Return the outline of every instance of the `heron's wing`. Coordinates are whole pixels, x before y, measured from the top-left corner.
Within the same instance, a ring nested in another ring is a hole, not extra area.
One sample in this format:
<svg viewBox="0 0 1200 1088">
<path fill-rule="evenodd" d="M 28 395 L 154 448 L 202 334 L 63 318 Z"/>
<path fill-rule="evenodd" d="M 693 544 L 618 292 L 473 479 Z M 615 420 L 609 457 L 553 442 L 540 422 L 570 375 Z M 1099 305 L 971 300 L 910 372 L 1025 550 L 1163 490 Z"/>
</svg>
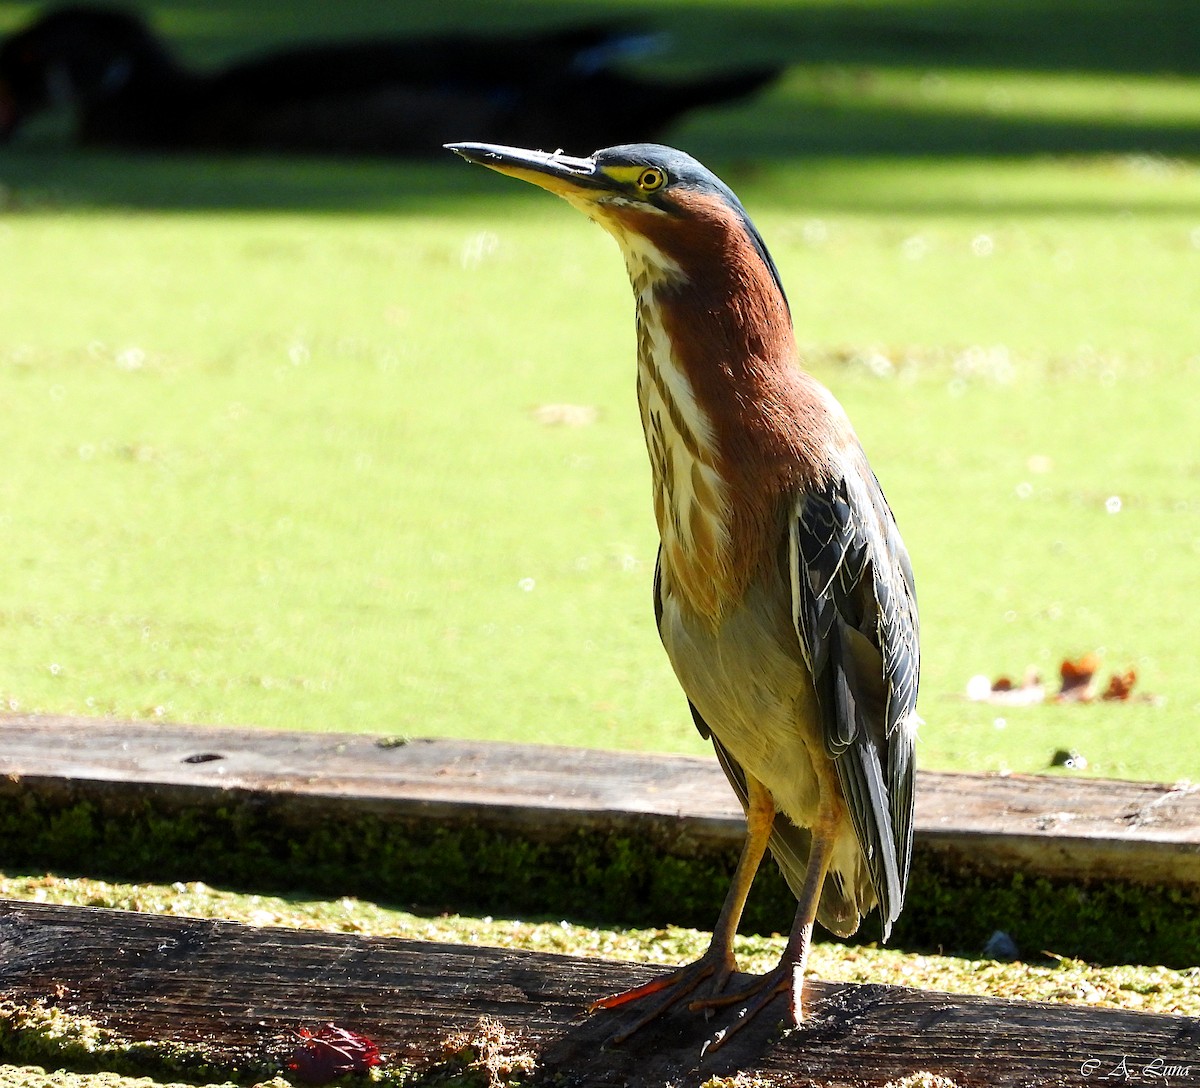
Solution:
<svg viewBox="0 0 1200 1088">
<path fill-rule="evenodd" d="M 886 500 L 860 449 L 847 456 L 843 472 L 798 498 L 788 537 L 794 623 L 804 656 L 813 674 L 826 748 L 832 757 L 880 905 L 885 938 L 901 907 L 907 884 L 912 846 L 915 726 L 919 665 L 919 629 L 911 565 Z"/>
</svg>

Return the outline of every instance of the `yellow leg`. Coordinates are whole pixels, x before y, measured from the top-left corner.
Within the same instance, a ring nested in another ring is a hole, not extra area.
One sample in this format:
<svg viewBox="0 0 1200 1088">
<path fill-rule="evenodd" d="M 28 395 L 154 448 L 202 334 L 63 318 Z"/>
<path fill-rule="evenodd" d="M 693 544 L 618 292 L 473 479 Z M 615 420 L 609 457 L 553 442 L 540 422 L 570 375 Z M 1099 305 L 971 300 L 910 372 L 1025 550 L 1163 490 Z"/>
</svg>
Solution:
<svg viewBox="0 0 1200 1088">
<path fill-rule="evenodd" d="M 805 971 L 814 923 L 830 861 L 832 836 L 825 834 L 814 837 L 800 903 L 780 965 L 787 973 L 791 996 L 790 1009 L 793 1023 L 798 1026 L 803 1018 L 803 991 Z"/>
<path fill-rule="evenodd" d="M 615 1041 L 619 1043 L 677 1003 L 692 994 L 704 979 L 712 979 L 710 986 L 712 994 L 719 994 L 736 968 L 733 944 L 749 892 L 768 845 L 775 814 L 774 802 L 766 788 L 756 780 L 748 777 L 747 834 L 731 884 L 713 932 L 709 948 L 700 960 L 642 985 L 594 1002 L 590 1010 L 613 1008 L 665 991 L 670 991 L 630 1027 L 617 1036 Z"/>
<path fill-rule="evenodd" d="M 748 776 L 747 834 L 731 884 L 714 930 L 710 950 L 719 949 L 728 961 L 730 969 L 722 980 L 722 985 L 734 968 L 733 945 L 748 896 L 758 869 L 766 852 L 775 817 L 775 803 L 769 792 L 758 780 Z"/>
<path fill-rule="evenodd" d="M 694 1006 L 704 1008 L 746 1002 L 729 1028 L 720 1031 L 706 1047 L 706 1051 L 717 1049 L 780 994 L 786 992 L 790 994 L 790 1012 L 793 1023 L 798 1026 L 803 1020 L 803 992 L 806 964 L 814 923 L 831 857 L 834 821 L 825 818 L 814 827 L 810 856 L 796 916 L 783 954 L 778 965 L 739 993 L 694 1002 Z"/>
</svg>

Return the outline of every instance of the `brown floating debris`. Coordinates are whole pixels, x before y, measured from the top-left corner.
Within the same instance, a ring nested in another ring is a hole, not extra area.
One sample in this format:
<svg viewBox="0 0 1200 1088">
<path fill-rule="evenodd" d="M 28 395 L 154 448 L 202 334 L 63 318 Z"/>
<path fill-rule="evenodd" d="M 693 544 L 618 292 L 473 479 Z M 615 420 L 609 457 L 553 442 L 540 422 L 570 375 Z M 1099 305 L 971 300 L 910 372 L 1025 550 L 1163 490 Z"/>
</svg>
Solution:
<svg viewBox="0 0 1200 1088">
<path fill-rule="evenodd" d="M 1158 697 L 1146 693 L 1132 694 L 1137 681 L 1137 671 L 1131 667 L 1111 675 L 1106 686 L 1102 688 L 1098 676 L 1100 662 L 1097 653 L 1087 653 L 1076 659 L 1064 658 L 1059 667 L 1060 689 L 1054 695 L 1049 695 L 1036 666 L 1028 666 L 1020 685 L 1004 674 L 992 680 L 983 674 L 972 676 L 966 687 L 966 696 L 969 701 L 1011 707 L 1041 704 L 1045 702 L 1086 704 L 1098 701 L 1142 702 L 1161 703 Z"/>
</svg>

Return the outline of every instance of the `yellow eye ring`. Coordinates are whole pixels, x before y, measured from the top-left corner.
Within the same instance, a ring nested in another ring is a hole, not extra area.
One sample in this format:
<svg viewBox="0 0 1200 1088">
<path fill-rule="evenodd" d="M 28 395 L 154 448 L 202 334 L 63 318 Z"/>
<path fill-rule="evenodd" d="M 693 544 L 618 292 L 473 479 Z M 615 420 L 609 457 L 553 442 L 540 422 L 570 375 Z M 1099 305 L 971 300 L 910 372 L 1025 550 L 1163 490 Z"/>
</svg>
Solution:
<svg viewBox="0 0 1200 1088">
<path fill-rule="evenodd" d="M 653 192 L 661 188 L 666 182 L 666 176 L 662 170 L 648 166 L 639 176 L 637 182 L 639 188 L 644 192 Z"/>
</svg>

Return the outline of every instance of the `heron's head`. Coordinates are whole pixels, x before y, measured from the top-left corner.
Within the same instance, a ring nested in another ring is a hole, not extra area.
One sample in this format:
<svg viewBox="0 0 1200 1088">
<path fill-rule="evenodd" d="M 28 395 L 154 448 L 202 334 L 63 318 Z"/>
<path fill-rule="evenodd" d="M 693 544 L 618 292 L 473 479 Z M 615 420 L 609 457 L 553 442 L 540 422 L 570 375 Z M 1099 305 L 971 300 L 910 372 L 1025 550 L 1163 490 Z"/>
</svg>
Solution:
<svg viewBox="0 0 1200 1088">
<path fill-rule="evenodd" d="M 698 283 L 749 263 L 765 267 L 782 299 L 783 291 L 777 271 L 763 241 L 736 195 L 711 171 L 683 151 L 657 144 L 628 144 L 602 149 L 585 158 L 482 143 L 458 143 L 445 145 L 465 159 L 545 188 L 568 201 L 611 233 L 619 243 L 633 272 L 637 263 L 647 263 L 689 282 Z"/>
</svg>

